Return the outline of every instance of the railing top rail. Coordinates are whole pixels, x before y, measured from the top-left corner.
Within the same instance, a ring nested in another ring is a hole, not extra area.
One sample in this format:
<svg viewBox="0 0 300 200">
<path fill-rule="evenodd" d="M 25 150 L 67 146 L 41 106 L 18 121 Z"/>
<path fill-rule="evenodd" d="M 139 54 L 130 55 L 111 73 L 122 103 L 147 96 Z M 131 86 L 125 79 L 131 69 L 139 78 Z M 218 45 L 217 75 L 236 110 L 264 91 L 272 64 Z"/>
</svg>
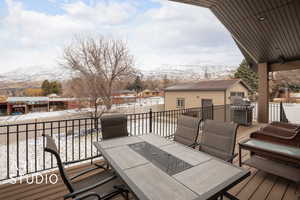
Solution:
<svg viewBox="0 0 300 200">
<path fill-rule="evenodd" d="M 15 126 L 22 126 L 40 124 L 44 124 L 57 123 L 74 121 L 85 120 L 98 119 L 94 117 L 81 117 L 79 118 L 64 119 L 56 120 L 39 121 L 29 122 L 20 122 L 22 123 L 15 122 L 17 123 L 11 122 L 1 122 L 7 124 L 1 124 L 0 127 Z M 200 110 L 204 108 L 208 108 L 212 106 L 208 106 L 206 107 L 196 107 L 180 109 L 167 110 L 163 111 L 154 111 L 151 113 L 157 113 L 181 111 L 197 110 L 198 109 Z M 143 112 L 141 113 L 134 113 L 126 114 L 127 116 L 146 115 L 150 113 L 148 112 Z M 223 105 L 214 105 L 214 108 L 223 107 L 225 106 Z M 11 124 L 12 123 L 14 124 Z"/>
</svg>

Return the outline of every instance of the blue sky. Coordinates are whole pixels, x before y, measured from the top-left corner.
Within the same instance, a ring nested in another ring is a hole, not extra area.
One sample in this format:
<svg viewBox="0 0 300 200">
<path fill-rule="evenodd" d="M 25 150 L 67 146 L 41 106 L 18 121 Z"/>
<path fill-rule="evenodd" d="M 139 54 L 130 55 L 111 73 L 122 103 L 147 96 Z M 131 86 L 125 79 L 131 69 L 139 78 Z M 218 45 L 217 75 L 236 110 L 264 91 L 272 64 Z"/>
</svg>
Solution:
<svg viewBox="0 0 300 200">
<path fill-rule="evenodd" d="M 15 0 L 23 3 L 25 9 L 32 10 L 49 14 L 53 15 L 58 14 L 63 14 L 65 10 L 61 9 L 62 4 L 73 3 L 78 2 L 78 0 L 21 0 Z M 140 1 L 136 1 L 137 4 L 140 12 L 143 12 L 148 9 L 152 8 L 156 8 L 160 6 L 161 5 L 157 2 L 148 0 L 144 0 Z M 120 3 L 125 1 L 123 0 L 83 0 L 81 1 L 88 5 L 93 5 L 100 2 L 108 3 L 113 2 Z M 6 5 L 4 0 L 3 0 L 0 5 L 3 10 L 6 10 Z M 136 0 L 127 0 L 127 2 L 134 1 Z"/>
<path fill-rule="evenodd" d="M 229 34 L 208 9 L 164 0 L 0 0 L 0 51 L 5 53 L 0 53 L 0 73 L 21 67 L 38 66 L 55 67 L 61 57 L 63 48 L 71 42 L 75 35 L 87 35 L 95 37 L 99 35 L 125 40 L 135 58 L 138 68 L 153 68 L 168 64 L 177 65 L 193 64 L 202 65 L 238 65 L 242 57 Z"/>
</svg>

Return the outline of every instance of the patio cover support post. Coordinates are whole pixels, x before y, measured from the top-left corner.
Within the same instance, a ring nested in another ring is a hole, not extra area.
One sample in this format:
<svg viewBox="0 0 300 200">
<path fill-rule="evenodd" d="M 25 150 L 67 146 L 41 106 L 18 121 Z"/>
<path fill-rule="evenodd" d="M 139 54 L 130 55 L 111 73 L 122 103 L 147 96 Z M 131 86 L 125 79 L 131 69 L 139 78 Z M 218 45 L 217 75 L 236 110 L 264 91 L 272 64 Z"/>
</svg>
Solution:
<svg viewBox="0 0 300 200">
<path fill-rule="evenodd" d="M 259 63 L 258 66 L 258 75 L 259 79 L 258 94 L 259 94 L 258 99 L 258 122 L 261 123 L 268 123 L 269 121 L 269 87 L 268 74 L 269 72 L 267 63 Z"/>
</svg>

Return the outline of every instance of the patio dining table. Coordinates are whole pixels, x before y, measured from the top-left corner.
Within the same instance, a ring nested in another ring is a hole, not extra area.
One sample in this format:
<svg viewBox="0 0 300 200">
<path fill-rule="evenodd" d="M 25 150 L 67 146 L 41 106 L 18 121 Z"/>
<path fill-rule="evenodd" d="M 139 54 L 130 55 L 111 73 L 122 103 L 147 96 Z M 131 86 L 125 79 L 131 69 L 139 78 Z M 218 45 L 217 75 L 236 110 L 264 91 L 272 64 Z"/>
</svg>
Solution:
<svg viewBox="0 0 300 200">
<path fill-rule="evenodd" d="M 143 200 L 188 200 L 213 199 L 223 194 L 232 187 L 237 184 L 250 175 L 249 171 L 231 164 L 209 155 L 160 136 L 153 134 L 146 134 L 148 135 L 121 137 L 93 143 L 94 145 L 102 154 L 111 166 L 116 172 L 125 182 L 138 199 Z"/>
</svg>

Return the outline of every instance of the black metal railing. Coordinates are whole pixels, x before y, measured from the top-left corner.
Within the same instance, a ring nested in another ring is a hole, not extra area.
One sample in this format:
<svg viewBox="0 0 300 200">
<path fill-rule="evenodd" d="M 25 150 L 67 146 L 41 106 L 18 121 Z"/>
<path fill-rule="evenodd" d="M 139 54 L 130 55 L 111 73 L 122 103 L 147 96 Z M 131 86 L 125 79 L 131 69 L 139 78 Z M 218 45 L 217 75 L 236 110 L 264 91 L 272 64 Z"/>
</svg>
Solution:
<svg viewBox="0 0 300 200">
<path fill-rule="evenodd" d="M 101 127 L 100 119 L 90 118 L 80 118 L 74 119 L 16 124 L 1 125 L 0 128 L 0 181 L 6 180 L 11 178 L 52 169 L 56 167 L 56 163 L 52 155 L 44 153 L 45 139 L 42 135 L 51 135 L 55 140 L 63 162 L 73 163 L 93 159 L 98 156 L 98 152 L 93 147 L 93 142 L 101 140 Z M 214 119 L 216 116 L 225 120 L 228 118 L 226 113 L 229 109 L 225 106 L 211 106 L 203 108 L 194 108 L 154 112 L 150 111 L 146 113 L 128 114 L 128 130 L 131 135 L 143 135 L 151 132 L 167 138 L 172 138 L 177 126 L 177 118 L 184 114 L 202 118 L 203 119 Z"/>
</svg>

